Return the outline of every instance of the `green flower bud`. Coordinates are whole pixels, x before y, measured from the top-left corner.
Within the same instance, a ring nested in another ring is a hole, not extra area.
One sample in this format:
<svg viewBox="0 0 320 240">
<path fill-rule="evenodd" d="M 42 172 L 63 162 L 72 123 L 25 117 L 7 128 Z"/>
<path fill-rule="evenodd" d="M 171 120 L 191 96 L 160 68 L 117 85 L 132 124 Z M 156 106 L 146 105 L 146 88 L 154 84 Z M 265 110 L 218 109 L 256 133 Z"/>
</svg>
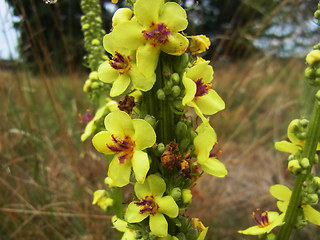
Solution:
<svg viewBox="0 0 320 240">
<path fill-rule="evenodd" d="M 172 189 L 170 193 L 170 197 L 171 195 L 175 201 L 178 201 L 181 197 L 182 193 L 180 188 L 176 187 L 177 188 Z"/>
<path fill-rule="evenodd" d="M 161 100 L 165 100 L 166 95 L 164 91 L 162 89 L 158 89 L 156 94 L 158 99 Z"/>
<path fill-rule="evenodd" d="M 305 119 L 301 119 L 299 122 L 302 127 L 306 128 L 308 126 L 309 122 L 309 120 Z"/>
<path fill-rule="evenodd" d="M 177 139 L 179 140 L 183 138 L 188 130 L 188 128 L 186 124 L 184 122 L 180 121 L 179 121 L 176 126 L 175 132 L 176 136 Z"/>
<path fill-rule="evenodd" d="M 92 83 L 89 79 L 87 80 L 86 81 L 83 87 L 83 92 L 89 92 L 91 88 L 91 83 Z"/>
<path fill-rule="evenodd" d="M 180 77 L 178 73 L 173 73 L 171 76 L 171 80 L 172 80 L 174 84 L 178 84 L 180 81 Z"/>
<path fill-rule="evenodd" d="M 100 41 L 97 39 L 93 39 L 91 42 L 92 45 L 96 45 L 94 46 L 100 45 Z"/>
<path fill-rule="evenodd" d="M 320 10 L 317 10 L 314 14 L 314 18 L 319 19 L 320 19 Z"/>
<path fill-rule="evenodd" d="M 94 89 L 98 89 L 100 86 L 99 82 L 95 81 L 93 83 L 92 81 L 91 88 Z"/>
<path fill-rule="evenodd" d="M 98 76 L 98 72 L 96 71 L 94 71 L 89 74 L 89 79 L 92 80 L 98 80 L 99 79 Z"/>
<path fill-rule="evenodd" d="M 298 160 L 291 160 L 290 162 L 289 160 L 288 166 L 288 170 L 293 173 L 295 174 L 299 172 L 300 172 L 301 167 Z"/>
<path fill-rule="evenodd" d="M 314 78 L 315 74 L 315 72 L 313 68 L 311 67 L 307 67 L 305 70 L 304 74 L 305 78 L 311 79 Z"/>
<path fill-rule="evenodd" d="M 171 93 L 173 97 L 178 97 L 180 95 L 181 91 L 180 87 L 176 85 L 172 87 L 172 93 Z"/>
<path fill-rule="evenodd" d="M 165 149 L 165 145 L 163 143 L 159 143 L 157 146 L 156 151 L 155 149 L 155 153 L 157 156 L 161 156 L 163 153 Z"/>
<path fill-rule="evenodd" d="M 181 151 L 186 151 L 189 147 L 191 140 L 190 138 L 183 138 L 180 143 L 179 146 Z"/>
<path fill-rule="evenodd" d="M 157 121 L 156 121 L 155 117 L 151 116 L 152 115 L 148 115 L 144 118 L 145 122 L 146 120 L 154 129 L 156 126 Z"/>
<path fill-rule="evenodd" d="M 308 168 L 310 165 L 310 163 L 308 159 L 307 158 L 303 158 L 300 162 L 301 167 L 304 168 Z"/>
<path fill-rule="evenodd" d="M 190 135 L 193 142 L 194 139 L 197 135 L 198 134 L 194 131 L 192 131 L 191 130 Z"/>
<path fill-rule="evenodd" d="M 182 197 L 183 203 L 188 204 L 190 204 L 192 200 L 192 196 L 191 191 L 190 189 L 183 189 L 182 192 Z"/>
<path fill-rule="evenodd" d="M 310 65 L 314 64 L 320 60 L 320 50 L 312 50 L 306 57 L 306 62 Z"/>
<path fill-rule="evenodd" d="M 177 110 L 182 112 L 183 110 L 184 112 L 185 107 L 182 103 L 182 101 L 180 100 L 176 100 L 178 101 L 174 101 L 173 104 L 174 108 Z"/>
<path fill-rule="evenodd" d="M 320 188 L 320 177 L 313 177 L 312 182 L 317 186 L 315 187 Z"/>
<path fill-rule="evenodd" d="M 314 205 L 318 203 L 318 195 L 315 193 L 310 193 L 312 194 L 307 194 L 304 199 L 305 201 L 306 202 L 310 204 Z"/>
<path fill-rule="evenodd" d="M 315 96 L 317 101 L 319 101 L 320 103 L 320 91 L 319 89 Z"/>
<path fill-rule="evenodd" d="M 82 30 L 86 30 L 90 28 L 90 25 L 88 24 L 83 24 L 82 26 Z"/>
</svg>

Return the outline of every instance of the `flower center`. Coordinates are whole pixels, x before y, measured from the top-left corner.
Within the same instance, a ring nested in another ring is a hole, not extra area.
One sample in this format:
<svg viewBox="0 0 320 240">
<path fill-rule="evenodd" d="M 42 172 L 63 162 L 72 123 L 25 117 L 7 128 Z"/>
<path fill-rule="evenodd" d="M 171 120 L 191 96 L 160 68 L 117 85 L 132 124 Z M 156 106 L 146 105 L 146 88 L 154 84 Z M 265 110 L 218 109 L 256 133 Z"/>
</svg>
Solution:
<svg viewBox="0 0 320 240">
<path fill-rule="evenodd" d="M 136 205 L 142 207 L 139 212 L 140 214 L 144 214 L 144 213 L 148 212 L 149 214 L 154 216 L 158 210 L 159 209 L 159 205 L 156 203 L 153 195 L 149 195 L 151 196 L 144 196 L 146 197 L 139 202 L 134 202 Z"/>
<path fill-rule="evenodd" d="M 131 60 L 130 56 L 125 56 L 116 51 L 114 57 L 111 59 L 109 61 L 110 66 L 116 70 L 118 70 L 120 74 L 124 74 L 125 73 L 131 69 Z"/>
<path fill-rule="evenodd" d="M 133 154 L 133 151 L 135 144 L 136 143 L 132 142 L 130 137 L 126 136 L 124 140 L 120 139 L 121 138 L 116 137 L 112 134 L 111 136 L 114 143 L 113 145 L 108 145 L 107 143 L 107 147 L 113 152 L 116 153 L 121 153 L 123 154 L 119 154 L 118 158 L 120 163 L 124 163 L 124 162 L 127 158 L 131 159 Z"/>
<path fill-rule="evenodd" d="M 211 84 L 204 84 L 204 81 L 203 83 L 202 78 L 201 78 L 196 81 L 195 81 L 197 89 L 196 92 L 195 97 L 200 97 L 208 93 L 208 91 L 211 87 Z"/>
<path fill-rule="evenodd" d="M 145 39 L 150 41 L 151 45 L 155 46 L 162 45 L 168 42 L 168 36 L 171 32 L 169 28 L 163 23 L 156 24 L 152 23 L 150 27 L 150 31 L 144 30 L 142 32 Z"/>
<path fill-rule="evenodd" d="M 263 212 L 262 213 L 260 208 L 258 208 L 257 210 L 256 208 L 257 214 L 254 212 L 253 211 L 252 215 L 255 220 L 260 228 L 262 228 L 268 226 L 270 224 L 268 216 L 268 212 L 267 211 Z"/>
</svg>

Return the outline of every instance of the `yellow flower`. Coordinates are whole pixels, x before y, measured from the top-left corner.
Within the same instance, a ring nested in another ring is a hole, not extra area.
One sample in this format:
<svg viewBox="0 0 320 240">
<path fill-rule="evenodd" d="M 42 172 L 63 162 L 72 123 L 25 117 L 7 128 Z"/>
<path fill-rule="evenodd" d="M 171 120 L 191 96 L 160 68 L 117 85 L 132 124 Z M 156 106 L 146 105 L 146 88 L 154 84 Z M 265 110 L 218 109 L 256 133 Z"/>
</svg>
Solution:
<svg viewBox="0 0 320 240">
<path fill-rule="evenodd" d="M 202 123 L 196 130 L 198 133 L 194 140 L 195 153 L 197 156 L 197 161 L 201 166 L 202 170 L 214 176 L 220 177 L 224 177 L 227 173 L 227 171 L 223 163 L 221 163 L 217 158 L 216 160 L 216 155 L 213 151 L 217 140 L 216 135 L 216 134 L 213 128 L 206 124 Z"/>
<path fill-rule="evenodd" d="M 305 143 L 305 140 L 301 140 L 295 136 L 294 132 L 294 128 L 298 125 L 300 120 L 298 119 L 294 119 L 296 120 L 291 121 L 288 127 L 287 131 L 287 135 L 290 141 L 290 142 L 284 140 L 279 142 L 276 142 L 275 144 L 275 148 L 280 151 L 285 152 L 287 152 L 293 154 L 297 153 L 300 149 L 301 151 Z M 320 150 L 320 144 L 318 144 L 317 149 L 318 150 Z"/>
<path fill-rule="evenodd" d="M 133 240 L 137 239 L 136 236 L 136 234 L 134 230 L 130 229 L 126 226 L 129 224 L 125 221 L 116 217 L 117 216 L 113 216 L 111 220 L 112 222 L 112 223 L 117 230 L 124 233 L 121 239 L 122 240 Z"/>
<path fill-rule="evenodd" d="M 209 38 L 208 38 L 204 35 L 197 35 L 195 36 L 191 36 L 191 40 L 190 44 L 189 49 L 190 50 L 192 54 L 198 54 L 203 52 L 207 50 L 210 46 L 210 42 Z"/>
<path fill-rule="evenodd" d="M 130 223 L 136 223 L 140 222 L 149 217 L 149 224 L 151 233 L 156 236 L 161 237 L 166 237 L 168 234 L 168 225 L 167 221 L 164 216 L 165 215 L 171 218 L 176 218 L 179 212 L 179 208 L 174 200 L 171 196 L 163 196 L 166 189 L 166 184 L 164 180 L 157 175 L 153 174 L 147 177 L 146 181 L 142 184 L 136 183 L 134 188 L 136 196 L 138 197 L 139 201 L 135 201 L 130 203 L 125 214 L 125 219 Z"/>
<path fill-rule="evenodd" d="M 118 0 L 111 0 L 112 3 L 117 4 L 118 2 Z"/>
<path fill-rule="evenodd" d="M 115 111 L 108 114 L 105 119 L 105 126 L 108 131 L 102 131 L 95 135 L 92 140 L 93 144 L 97 151 L 106 154 L 115 154 L 115 155 L 108 168 L 108 175 L 110 179 L 110 185 L 121 187 L 128 184 L 131 172 L 131 166 L 135 174 L 135 178 L 139 183 L 143 183 L 150 166 L 149 163 L 148 153 L 141 151 L 154 145 L 156 139 L 156 135 L 154 130 L 151 125 L 144 120 L 140 119 L 131 119 L 129 115 L 122 111 Z"/>
<path fill-rule="evenodd" d="M 116 51 L 114 45 L 107 41 L 104 41 L 104 49 L 113 55 L 113 57 L 107 61 L 103 62 L 100 66 L 98 70 L 98 74 L 101 81 L 108 83 L 113 83 L 110 93 L 110 96 L 113 97 L 117 96 L 123 93 L 128 87 L 131 81 L 132 82 L 133 88 L 144 91 L 150 90 L 154 84 L 156 80 L 156 74 L 151 75 L 147 78 L 142 74 L 138 70 L 135 61 L 135 56 L 134 52 L 123 49 Z"/>
<path fill-rule="evenodd" d="M 197 240 L 204 240 L 208 230 L 208 227 L 205 227 L 201 221 L 197 218 L 192 218 L 191 220 L 192 226 L 198 230 L 198 235 Z"/>
<path fill-rule="evenodd" d="M 257 209 L 257 214 L 254 212 L 252 215 L 257 224 L 256 226 L 251 227 L 247 229 L 238 231 L 239 233 L 249 235 L 261 235 L 267 233 L 268 233 L 274 228 L 283 224 L 283 222 L 284 214 L 279 215 L 279 213 L 277 212 L 269 211 L 271 212 L 266 211 L 262 213 L 260 209 Z"/>
<path fill-rule="evenodd" d="M 172 2 L 168 2 L 164 3 L 164 0 L 137 0 L 134 6 L 134 17 L 128 22 L 124 22 L 117 25 L 110 34 L 105 36 L 104 41 L 111 41 L 119 47 L 124 46 L 130 50 L 136 50 L 136 58 L 139 71 L 144 73 L 147 77 L 151 76 L 154 72 L 158 63 L 160 51 L 163 51 L 168 54 L 173 55 L 182 55 L 186 50 L 189 44 L 187 38 L 178 32 L 185 30 L 188 24 L 186 12 L 179 4 Z"/>
<path fill-rule="evenodd" d="M 113 204 L 113 199 L 109 198 L 107 194 L 107 191 L 103 190 L 98 190 L 94 192 L 94 198 L 92 204 L 96 204 L 102 209 L 105 211 L 107 210 L 107 208 L 112 206 Z"/>
<path fill-rule="evenodd" d="M 284 213 L 286 212 L 291 196 L 291 190 L 287 187 L 283 185 L 277 184 L 270 187 L 270 192 L 272 196 L 279 200 L 277 203 L 277 205 L 280 211 Z M 303 211 L 304 215 L 305 218 L 310 222 L 316 225 L 320 225 L 320 213 L 309 205 L 302 202 L 301 207 Z"/>
<path fill-rule="evenodd" d="M 219 111 L 223 110 L 225 107 L 225 103 L 221 98 L 211 87 L 211 82 L 213 79 L 213 70 L 208 61 L 201 61 L 189 69 L 184 74 L 182 82 L 185 88 L 185 95 L 182 100 L 182 105 L 187 105 L 194 108 L 197 115 L 201 118 L 203 122 L 208 122 L 204 115 L 210 115 L 214 114 Z"/>
</svg>

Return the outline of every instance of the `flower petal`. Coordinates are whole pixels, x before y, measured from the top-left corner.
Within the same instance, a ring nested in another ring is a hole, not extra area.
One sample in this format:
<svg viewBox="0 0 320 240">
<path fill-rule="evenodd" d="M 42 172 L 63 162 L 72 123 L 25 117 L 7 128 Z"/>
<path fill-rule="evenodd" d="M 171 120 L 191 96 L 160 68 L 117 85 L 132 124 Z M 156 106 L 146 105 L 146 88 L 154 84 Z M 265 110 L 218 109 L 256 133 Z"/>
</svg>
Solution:
<svg viewBox="0 0 320 240">
<path fill-rule="evenodd" d="M 171 218 L 173 218 L 177 217 L 179 212 L 179 208 L 174 200 L 171 196 L 166 196 L 162 197 L 157 197 L 155 200 L 155 202 L 159 205 L 159 209 L 158 211 L 163 214 L 165 214 Z"/>
<path fill-rule="evenodd" d="M 127 228 L 127 224 L 128 226 L 127 222 L 119 218 L 116 217 L 118 216 L 113 216 L 111 220 L 111 221 L 113 225 L 118 231 L 125 232 Z"/>
<path fill-rule="evenodd" d="M 119 76 L 119 72 L 111 67 L 108 61 L 105 61 L 99 66 L 98 71 L 98 75 L 100 80 L 107 83 L 111 83 L 115 81 Z"/>
<path fill-rule="evenodd" d="M 144 0 L 137 0 L 135 4 L 134 5 L 134 12 L 137 19 L 140 24 L 146 27 L 151 27 L 149 26 L 153 23 L 158 23 L 159 12 L 165 1 L 161 0 L 146 1 Z"/>
<path fill-rule="evenodd" d="M 188 39 L 181 34 L 179 33 L 173 33 L 169 35 L 168 36 L 168 42 L 161 46 L 161 50 L 166 53 L 172 55 L 179 56 L 183 54 L 187 50 L 189 43 Z"/>
<path fill-rule="evenodd" d="M 165 218 L 162 213 L 158 213 L 153 216 L 151 214 L 150 217 L 149 222 L 151 233 L 154 235 L 159 237 L 163 237 L 167 236 L 168 232 L 168 224 Z"/>
<path fill-rule="evenodd" d="M 198 240 L 204 240 L 206 236 L 208 229 L 208 227 L 206 227 L 203 231 L 202 230 L 200 234 L 197 239 Z"/>
<path fill-rule="evenodd" d="M 135 149 L 138 150 L 143 150 L 147 148 L 152 147 L 156 141 L 156 134 L 153 128 L 149 123 L 144 120 L 140 119 L 133 119 L 133 125 L 135 132 L 134 136 L 132 138 L 135 143 Z"/>
<path fill-rule="evenodd" d="M 134 202 L 131 202 L 128 206 L 125 214 L 125 218 L 127 222 L 132 223 L 136 223 L 140 222 L 149 216 L 149 214 L 147 213 L 141 214 L 140 211 L 141 207 L 136 205 Z"/>
<path fill-rule="evenodd" d="M 122 111 L 116 111 L 109 113 L 106 117 L 104 122 L 105 124 L 106 129 L 112 133 L 114 133 L 118 136 L 122 138 L 126 137 L 124 136 L 128 136 L 130 137 L 134 135 L 134 129 L 132 120 L 128 114 L 126 112 Z"/>
<path fill-rule="evenodd" d="M 149 183 L 146 181 L 145 180 L 143 184 L 137 183 L 135 183 L 134 188 L 135 193 L 140 200 L 146 197 L 146 196 L 150 196 L 152 194 L 151 191 L 150 186 L 149 188 Z"/>
<path fill-rule="evenodd" d="M 112 181 L 112 185 L 115 186 L 122 187 L 128 184 L 130 179 L 131 169 L 131 161 L 127 160 L 123 162 L 125 163 L 120 163 L 119 159 L 118 158 L 119 155 L 117 153 L 112 160 L 109 166 L 108 171 L 108 175 L 111 179 Z"/>
<path fill-rule="evenodd" d="M 126 90 L 130 83 L 130 78 L 128 74 L 120 74 L 113 84 L 110 92 L 110 96 L 113 97 L 117 96 L 121 94 Z"/>
<path fill-rule="evenodd" d="M 137 67 L 132 67 L 130 74 L 131 80 L 134 88 L 143 91 L 149 91 L 153 86 L 156 80 L 156 74 L 154 73 L 149 77 L 145 77 L 143 74 L 138 71 Z"/>
<path fill-rule="evenodd" d="M 277 206 L 280 211 L 284 213 L 286 212 L 289 202 L 290 201 L 277 201 Z"/>
<path fill-rule="evenodd" d="M 214 158 L 209 158 L 205 161 L 201 162 L 201 160 L 202 159 L 198 158 L 198 163 L 200 164 L 203 171 L 207 172 L 207 173 L 217 177 L 225 177 L 223 176 L 227 175 L 227 171 L 223 163 L 222 163 L 218 160 Z"/>
<path fill-rule="evenodd" d="M 174 2 L 166 2 L 160 12 L 159 22 L 163 22 L 169 27 L 170 31 L 175 32 L 179 32 L 184 30 L 187 28 L 188 24 L 186 11 L 178 4 Z"/>
<path fill-rule="evenodd" d="M 140 46 L 137 50 L 136 57 L 137 55 L 137 65 L 138 69 L 144 76 L 149 77 L 153 75 L 157 66 L 160 52 L 160 47 L 156 46 L 152 46 L 151 44 L 147 43 L 147 44 Z"/>
<path fill-rule="evenodd" d="M 158 196 L 162 196 L 164 193 L 166 189 L 166 184 L 164 180 L 159 176 L 155 174 L 151 174 L 153 175 L 149 175 L 147 179 L 151 192 L 155 197 Z"/>
<path fill-rule="evenodd" d="M 186 78 L 186 74 L 184 74 L 182 81 L 185 88 L 185 95 L 182 100 L 182 104 L 185 105 L 188 103 L 189 103 L 194 99 L 197 89 L 196 83 L 191 79 L 187 77 Z"/>
<path fill-rule="evenodd" d="M 133 20 L 132 20 L 128 22 L 124 22 L 120 23 L 113 29 L 112 34 L 110 37 L 112 44 L 122 48 L 124 47 L 130 50 L 135 50 L 141 45 L 145 42 L 145 40 L 142 33 L 143 29 L 143 27 Z"/>
<path fill-rule="evenodd" d="M 204 124 L 208 124 L 209 126 L 209 121 L 210 120 L 206 119 L 201 110 L 197 105 L 196 103 L 192 101 L 192 102 L 187 103 L 187 105 L 194 108 L 195 112 L 201 119 Z"/>
<path fill-rule="evenodd" d="M 209 125 L 202 123 L 195 131 L 199 134 L 194 138 L 195 153 L 198 157 L 204 159 L 202 158 L 208 159 L 213 146 L 217 140 L 216 134 L 213 128 Z"/>
<path fill-rule="evenodd" d="M 306 219 L 310 222 L 316 225 L 319 225 L 320 227 L 320 213 L 309 205 L 305 205 L 307 206 L 303 206 L 303 212 Z"/>
<path fill-rule="evenodd" d="M 214 90 L 210 89 L 209 88 L 208 94 L 202 95 L 204 96 L 199 97 L 194 100 L 195 103 L 199 108 L 203 114 L 210 115 L 214 114 L 219 111 L 223 110 L 225 108 L 225 104 L 223 100 L 221 98 Z"/>
<path fill-rule="evenodd" d="M 268 231 L 264 228 L 262 228 L 258 226 L 253 226 L 247 229 L 238 231 L 239 233 L 249 235 L 260 235 L 265 233 Z"/>
<path fill-rule="evenodd" d="M 134 173 L 135 173 L 135 177 L 138 183 L 142 183 L 144 182 L 148 171 L 150 167 L 149 161 L 148 154 L 142 151 L 134 151 L 134 153 L 131 160 Z"/>
<path fill-rule="evenodd" d="M 271 186 L 269 191 L 272 196 L 279 200 L 285 201 L 289 201 L 291 196 L 291 190 L 287 187 L 283 185 L 277 184 Z"/>
<path fill-rule="evenodd" d="M 295 154 L 300 148 L 290 142 L 283 140 L 284 141 L 276 142 L 275 144 L 275 148 L 280 151 L 284 152 L 288 152 L 292 154 Z"/>
<path fill-rule="evenodd" d="M 202 79 L 203 83 L 208 84 L 209 82 L 210 84 L 213 79 L 213 75 L 214 73 L 211 65 L 209 65 L 209 61 L 202 61 L 196 64 L 187 71 L 186 76 L 194 81 L 197 81 L 198 79 Z"/>
<path fill-rule="evenodd" d="M 107 143 L 111 141 L 112 137 L 110 136 L 112 135 L 110 132 L 106 131 L 102 131 L 98 133 L 93 137 L 92 142 L 97 151 L 98 151 L 105 154 L 114 154 L 114 152 L 113 152 L 107 147 Z"/>
</svg>

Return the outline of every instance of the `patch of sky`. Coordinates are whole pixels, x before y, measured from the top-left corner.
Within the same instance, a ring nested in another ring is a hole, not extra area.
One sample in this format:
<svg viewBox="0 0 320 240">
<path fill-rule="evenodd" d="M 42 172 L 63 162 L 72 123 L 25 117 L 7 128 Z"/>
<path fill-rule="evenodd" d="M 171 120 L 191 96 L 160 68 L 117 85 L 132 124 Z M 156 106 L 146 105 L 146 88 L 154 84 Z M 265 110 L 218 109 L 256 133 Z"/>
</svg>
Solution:
<svg viewBox="0 0 320 240">
<path fill-rule="evenodd" d="M 19 18 L 14 16 L 11 9 L 9 7 L 5 0 L 0 0 L 0 59 L 4 59 L 8 60 L 13 59 L 18 59 L 19 55 L 17 50 L 19 33 L 17 31 L 13 26 L 14 22 L 18 22 Z"/>
</svg>

